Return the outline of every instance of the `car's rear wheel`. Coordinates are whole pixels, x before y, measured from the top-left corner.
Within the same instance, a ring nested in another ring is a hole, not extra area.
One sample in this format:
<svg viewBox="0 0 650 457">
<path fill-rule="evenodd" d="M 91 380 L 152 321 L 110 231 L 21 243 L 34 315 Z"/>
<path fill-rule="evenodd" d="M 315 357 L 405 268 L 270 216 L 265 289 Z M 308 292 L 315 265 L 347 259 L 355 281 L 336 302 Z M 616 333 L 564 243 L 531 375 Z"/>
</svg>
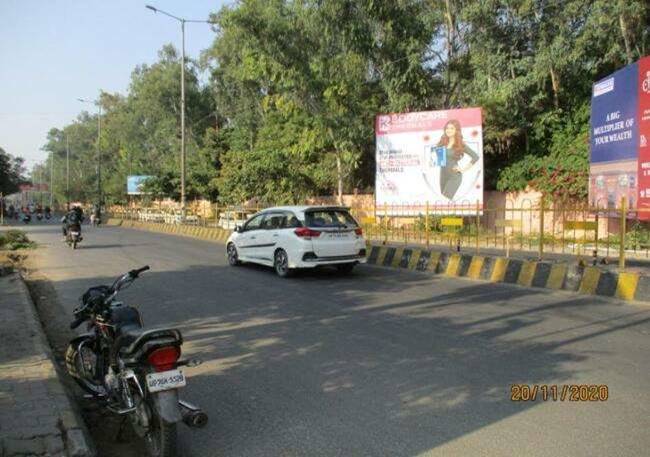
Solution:
<svg viewBox="0 0 650 457">
<path fill-rule="evenodd" d="M 349 263 L 345 264 L 341 264 L 335 266 L 340 273 L 344 274 L 348 274 L 352 272 L 356 264 L 354 263 Z"/>
<path fill-rule="evenodd" d="M 292 271 L 289 267 L 288 256 L 286 252 L 282 249 L 278 249 L 275 254 L 274 259 L 274 268 L 277 275 L 283 278 L 291 276 Z"/>
<path fill-rule="evenodd" d="M 235 243 L 229 243 L 227 247 L 227 253 L 228 261 L 230 266 L 237 266 L 241 264 L 241 263 L 238 258 L 238 255 L 237 250 L 234 244 Z"/>
</svg>

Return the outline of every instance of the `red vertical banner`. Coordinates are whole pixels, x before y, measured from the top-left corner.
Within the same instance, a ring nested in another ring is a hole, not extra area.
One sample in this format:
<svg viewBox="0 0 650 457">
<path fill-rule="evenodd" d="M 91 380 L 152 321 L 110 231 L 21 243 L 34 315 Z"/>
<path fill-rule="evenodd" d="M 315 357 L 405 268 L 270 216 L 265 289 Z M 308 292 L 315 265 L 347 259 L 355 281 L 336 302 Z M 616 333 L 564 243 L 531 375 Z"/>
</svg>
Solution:
<svg viewBox="0 0 650 457">
<path fill-rule="evenodd" d="M 650 55 L 639 60 L 638 65 L 638 114 L 637 118 L 639 137 L 638 170 L 638 202 L 637 207 L 643 211 L 639 211 L 639 219 L 644 220 L 650 220 Z"/>
</svg>

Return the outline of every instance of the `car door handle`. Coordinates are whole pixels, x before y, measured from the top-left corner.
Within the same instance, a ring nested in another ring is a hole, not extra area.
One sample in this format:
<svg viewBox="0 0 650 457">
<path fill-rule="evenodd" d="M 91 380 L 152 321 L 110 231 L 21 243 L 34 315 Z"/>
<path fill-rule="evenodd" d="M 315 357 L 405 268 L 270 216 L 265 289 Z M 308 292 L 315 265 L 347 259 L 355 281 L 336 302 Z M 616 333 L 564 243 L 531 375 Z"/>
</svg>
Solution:
<svg viewBox="0 0 650 457">
<path fill-rule="evenodd" d="M 274 234 L 273 237 L 278 237 L 279 235 L 278 234 Z"/>
<path fill-rule="evenodd" d="M 255 236 L 251 236 L 250 239 L 256 239 L 256 237 Z"/>
</svg>

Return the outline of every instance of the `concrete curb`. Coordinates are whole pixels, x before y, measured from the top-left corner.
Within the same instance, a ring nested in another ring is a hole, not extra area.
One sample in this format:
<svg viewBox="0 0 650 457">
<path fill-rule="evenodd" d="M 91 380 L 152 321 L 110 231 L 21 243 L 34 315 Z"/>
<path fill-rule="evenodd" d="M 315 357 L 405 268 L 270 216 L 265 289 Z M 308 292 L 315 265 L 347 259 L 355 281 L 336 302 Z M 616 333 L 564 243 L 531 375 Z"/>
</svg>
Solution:
<svg viewBox="0 0 650 457">
<path fill-rule="evenodd" d="M 232 231 L 214 227 L 208 227 L 159 223 L 125 220 L 109 218 L 105 225 L 110 226 L 120 226 L 124 228 L 130 228 L 184 236 L 225 244 Z"/>
<path fill-rule="evenodd" d="M 466 277 L 472 279 L 515 284 L 531 287 L 571 291 L 583 294 L 613 297 L 628 301 L 638 301 L 650 303 L 650 276 L 644 276 L 631 272 L 617 273 L 600 269 L 596 267 L 582 267 L 559 263 L 498 257 L 451 253 L 405 246 L 399 247 L 368 243 L 368 264 L 380 266 L 441 274 L 452 277 Z M 108 219 L 107 225 L 153 231 L 191 237 L 224 244 L 231 232 L 220 228 L 177 225 L 113 219 Z"/>
<path fill-rule="evenodd" d="M 34 341 L 36 349 L 42 356 L 40 363 L 40 369 L 45 370 L 51 375 L 47 382 L 47 392 L 50 398 L 43 400 L 55 403 L 58 414 L 57 424 L 61 433 L 60 444 L 68 457 L 92 457 L 96 455 L 93 445 L 85 426 L 84 422 L 69 396 L 60 378 L 61 374 L 58 370 L 52 353 L 43 329 L 34 303 L 21 275 L 15 273 L 26 316 L 30 316 L 27 323 L 31 334 L 35 336 Z M 0 439 L 0 442 L 5 441 L 0 448 L 6 456 L 36 453 L 41 449 L 48 455 L 59 455 L 53 449 L 57 446 L 52 436 L 17 439 L 13 438 Z"/>
<path fill-rule="evenodd" d="M 453 277 L 466 277 L 472 279 L 517 284 L 521 286 L 565 290 L 590 295 L 613 297 L 628 301 L 639 301 L 650 303 L 650 276 L 644 276 L 631 272 L 618 273 L 604 270 L 597 267 L 588 267 L 582 268 L 565 264 L 497 257 L 486 257 L 477 255 L 440 252 L 416 248 L 408 248 L 369 244 L 368 264 L 419 271 L 426 271 Z"/>
</svg>

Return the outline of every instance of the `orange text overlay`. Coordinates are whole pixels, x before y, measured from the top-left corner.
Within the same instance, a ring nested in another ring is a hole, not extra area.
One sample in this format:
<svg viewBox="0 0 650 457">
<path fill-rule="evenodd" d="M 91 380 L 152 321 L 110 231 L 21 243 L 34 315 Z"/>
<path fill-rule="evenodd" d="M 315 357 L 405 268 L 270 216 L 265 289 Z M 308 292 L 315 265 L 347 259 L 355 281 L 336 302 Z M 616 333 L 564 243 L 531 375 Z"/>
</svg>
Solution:
<svg viewBox="0 0 650 457">
<path fill-rule="evenodd" d="M 547 384 L 511 384 L 510 397 L 511 401 L 549 401 L 588 402 L 607 401 L 609 397 L 609 389 L 607 385 L 585 384 L 545 385 Z"/>
</svg>

